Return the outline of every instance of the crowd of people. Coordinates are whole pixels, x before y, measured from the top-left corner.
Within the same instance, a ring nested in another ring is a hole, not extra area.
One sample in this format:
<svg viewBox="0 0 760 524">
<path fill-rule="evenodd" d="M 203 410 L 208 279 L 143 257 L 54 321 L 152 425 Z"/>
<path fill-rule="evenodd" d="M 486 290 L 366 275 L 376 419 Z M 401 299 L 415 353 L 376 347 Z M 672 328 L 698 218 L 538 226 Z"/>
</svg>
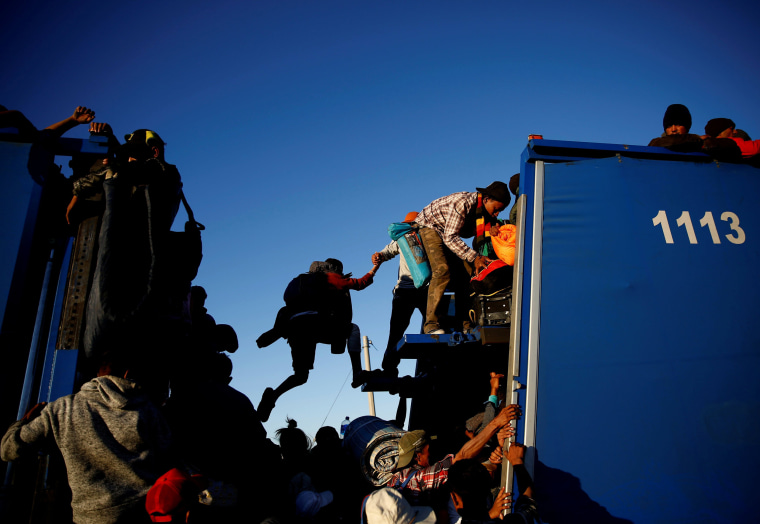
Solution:
<svg viewBox="0 0 760 524">
<path fill-rule="evenodd" d="M 62 455 L 71 492 L 72 521 L 79 523 L 198 522 L 314 523 L 361 520 L 367 524 L 513 521 L 531 523 L 538 517 L 531 478 L 523 463 L 526 448 L 514 441 L 514 422 L 522 415 L 518 405 L 504 405 L 498 374 L 491 373 L 485 410 L 465 422 L 466 441 L 460 450 L 439 449 L 423 428 L 404 432 L 397 442 L 397 459 L 390 480 L 380 486 L 369 483 L 333 427 L 320 428 L 313 443 L 293 420 L 276 432 L 277 445 L 268 437 L 263 425 L 284 393 L 307 382 L 318 344 L 328 344 L 335 355 L 348 351 L 353 373 L 352 387 L 358 387 L 374 377 L 397 378 L 399 361 L 396 348 L 416 309 L 424 316 L 423 333 L 433 336 L 454 332 L 469 333 L 478 328 L 470 312 L 470 280 L 498 259 L 493 243 L 515 219 L 514 208 L 507 221 L 498 218 L 519 191 L 519 176 L 439 198 L 403 218 L 424 249 L 430 269 L 429 283 L 417 282 L 410 271 L 414 263 L 395 240 L 371 256 L 372 269 L 359 279 L 345 273 L 340 259 L 317 261 L 290 282 L 272 328 L 256 340 L 262 348 L 283 337 L 291 348 L 293 373 L 276 387 L 266 387 L 257 407 L 243 394 L 230 386 L 233 365 L 227 354 L 237 350 L 237 337 L 232 326 L 217 323 L 205 308 L 206 290 L 191 284 L 200 263 L 200 229 L 184 197 L 179 170 L 165 161 L 165 143 L 155 130 L 137 129 L 119 142 L 108 124 L 94 122 L 95 112 L 80 105 L 70 117 L 40 132 L 19 112 L 0 107 L 0 128 L 12 127 L 33 141 L 43 132 L 56 137 L 78 124 L 90 124 L 91 133 L 107 137 L 110 154 L 73 163 L 69 204 L 62 219 L 74 226 L 90 215 L 102 215 L 81 348 L 88 364 L 83 373 L 91 377 L 76 394 L 34 406 L 4 434 L 0 451 L 4 461 L 28 460 L 40 451 Z M 361 370 L 359 327 L 353 322 L 350 292 L 370 286 L 380 265 L 400 256 L 386 350 L 380 371 Z M 683 152 L 704 151 L 723 161 L 754 160 L 760 151 L 760 145 L 726 118 L 710 119 L 702 136 L 690 134 L 691 116 L 685 105 L 673 104 L 665 112 L 662 135 L 648 144 Z M 518 479 L 514 495 L 499 487 L 499 470 L 508 461 Z M 188 209 L 189 222 L 179 235 L 169 230 L 181 203 Z M 445 290 L 454 291 L 455 319 L 447 319 Z"/>
</svg>

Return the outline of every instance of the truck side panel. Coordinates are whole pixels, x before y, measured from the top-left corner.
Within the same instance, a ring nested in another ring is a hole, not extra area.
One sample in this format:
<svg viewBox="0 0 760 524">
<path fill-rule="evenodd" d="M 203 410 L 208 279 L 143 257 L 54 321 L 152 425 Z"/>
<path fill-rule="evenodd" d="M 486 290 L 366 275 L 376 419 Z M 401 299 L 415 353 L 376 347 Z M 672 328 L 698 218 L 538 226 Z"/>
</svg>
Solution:
<svg viewBox="0 0 760 524">
<path fill-rule="evenodd" d="M 754 199 L 760 194 L 760 171 L 749 166 L 685 161 L 662 161 L 615 157 L 545 165 L 540 276 L 540 317 L 537 376 L 528 378 L 528 337 L 523 333 L 521 345 L 521 375 L 536 394 L 535 429 L 535 477 L 545 522 L 620 521 L 646 522 L 681 521 L 740 522 L 753 515 L 751 489 L 760 484 L 760 450 L 756 444 L 760 421 L 760 334 L 757 329 L 760 255 L 760 216 Z"/>
</svg>

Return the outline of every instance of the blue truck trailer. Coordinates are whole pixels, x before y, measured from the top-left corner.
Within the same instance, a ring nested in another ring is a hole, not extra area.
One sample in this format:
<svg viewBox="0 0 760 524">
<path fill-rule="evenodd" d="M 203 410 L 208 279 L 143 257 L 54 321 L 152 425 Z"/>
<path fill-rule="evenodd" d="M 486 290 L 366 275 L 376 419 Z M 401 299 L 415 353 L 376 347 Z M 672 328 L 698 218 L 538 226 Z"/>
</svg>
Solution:
<svg viewBox="0 0 760 524">
<path fill-rule="evenodd" d="M 760 332 L 758 328 L 760 288 L 760 213 L 756 201 L 760 191 L 760 171 L 748 165 L 720 163 L 700 153 L 679 154 L 658 148 L 531 139 L 522 156 L 519 207 L 519 241 L 513 288 L 514 303 L 509 365 L 512 399 L 524 407 L 524 417 L 518 427 L 518 437 L 529 449 L 529 461 L 545 522 L 758 522 L 752 492 L 760 485 L 760 379 Z"/>
</svg>

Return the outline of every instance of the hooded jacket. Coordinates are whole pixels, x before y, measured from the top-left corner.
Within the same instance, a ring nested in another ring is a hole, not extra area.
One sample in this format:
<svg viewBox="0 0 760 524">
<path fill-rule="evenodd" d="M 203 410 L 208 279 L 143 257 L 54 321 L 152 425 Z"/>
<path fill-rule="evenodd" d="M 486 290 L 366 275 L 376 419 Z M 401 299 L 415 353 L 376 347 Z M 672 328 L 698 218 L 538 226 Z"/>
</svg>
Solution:
<svg viewBox="0 0 760 524">
<path fill-rule="evenodd" d="M 73 520 L 78 523 L 116 523 L 121 515 L 145 503 L 143 498 L 156 479 L 170 468 L 168 456 L 170 433 L 163 416 L 136 382 L 115 376 L 102 376 L 85 383 L 78 393 L 61 398 L 47 405 L 37 417 L 28 422 L 20 421 L 13 423 L 1 440 L 0 455 L 3 460 L 10 461 L 56 444 L 63 456 L 72 493 Z"/>
</svg>

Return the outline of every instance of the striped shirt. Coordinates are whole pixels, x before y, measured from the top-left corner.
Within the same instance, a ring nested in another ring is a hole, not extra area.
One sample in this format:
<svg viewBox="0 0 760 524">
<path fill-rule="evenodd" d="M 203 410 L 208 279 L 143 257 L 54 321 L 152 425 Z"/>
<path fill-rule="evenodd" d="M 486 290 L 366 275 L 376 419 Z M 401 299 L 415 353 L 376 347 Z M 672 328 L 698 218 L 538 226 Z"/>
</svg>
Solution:
<svg viewBox="0 0 760 524">
<path fill-rule="evenodd" d="M 441 237 L 445 245 L 458 257 L 469 262 L 473 262 L 478 254 L 461 239 L 475 236 L 475 214 L 477 207 L 477 192 L 458 192 L 435 200 L 423 209 L 414 221 L 418 224 L 436 230 Z"/>
</svg>

